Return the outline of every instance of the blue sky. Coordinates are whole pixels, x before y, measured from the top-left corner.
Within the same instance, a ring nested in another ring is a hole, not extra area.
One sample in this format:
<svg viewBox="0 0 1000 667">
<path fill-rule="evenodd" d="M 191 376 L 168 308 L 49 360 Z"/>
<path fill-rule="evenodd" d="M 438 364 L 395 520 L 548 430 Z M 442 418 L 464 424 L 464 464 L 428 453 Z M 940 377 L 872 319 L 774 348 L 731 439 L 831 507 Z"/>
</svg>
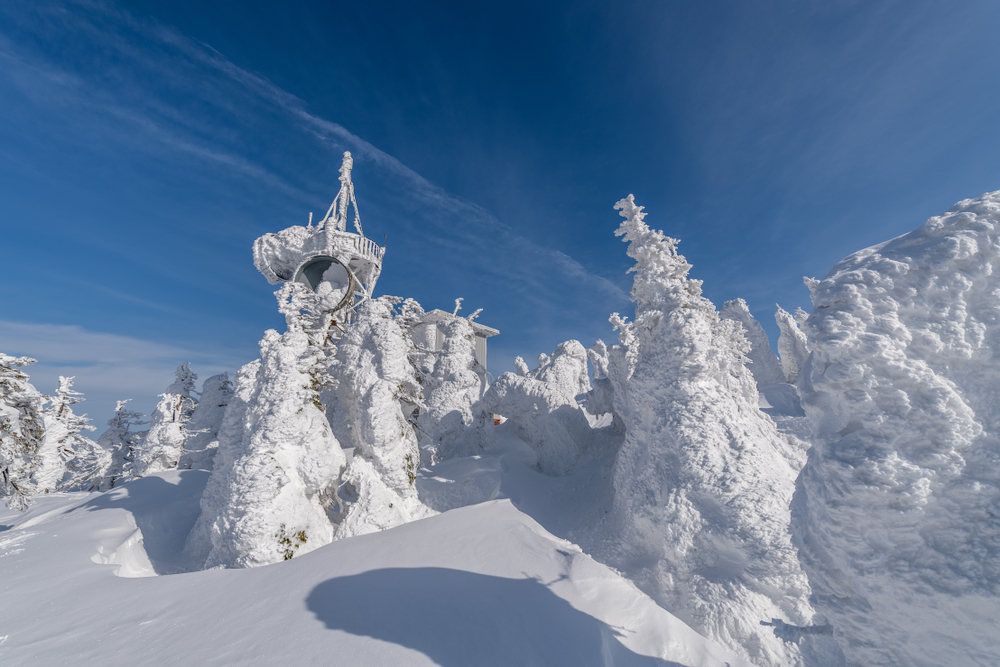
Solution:
<svg viewBox="0 0 1000 667">
<path fill-rule="evenodd" d="M 367 234 L 389 246 L 377 293 L 414 297 L 429 310 L 465 297 L 465 312 L 485 308 L 479 321 L 502 330 L 490 343 L 490 371 L 499 375 L 518 353 L 530 360 L 568 338 L 613 340 L 609 313 L 629 313 L 626 247 L 616 237 L 615 201 L 632 192 L 654 226 L 675 237 L 714 303 L 743 296 L 774 339 L 773 305 L 809 307 L 801 276 L 820 276 L 846 254 L 910 230 L 959 200 L 1000 188 L 1000 53 L 995 46 L 1000 7 L 996 2 L 681 2 L 468 3 L 446 2 L 285 3 L 162 1 L 48 3 L 11 0 L 0 4 L 0 351 L 39 357 L 31 376 L 42 391 L 53 391 L 56 374 L 74 374 L 100 427 L 119 397 L 148 412 L 178 363 L 189 360 L 201 377 L 253 360 L 264 329 L 281 326 L 270 287 L 254 269 L 249 248 L 256 237 L 323 213 L 336 193 L 340 153 L 353 151 L 358 200 Z"/>
</svg>

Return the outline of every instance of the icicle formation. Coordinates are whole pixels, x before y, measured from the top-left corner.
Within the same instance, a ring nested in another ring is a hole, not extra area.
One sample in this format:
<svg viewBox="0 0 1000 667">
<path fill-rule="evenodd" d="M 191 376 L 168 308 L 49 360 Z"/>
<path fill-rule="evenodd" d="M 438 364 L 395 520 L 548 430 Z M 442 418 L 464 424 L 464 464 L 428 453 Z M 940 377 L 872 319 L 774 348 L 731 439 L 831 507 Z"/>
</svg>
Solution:
<svg viewBox="0 0 1000 667">
<path fill-rule="evenodd" d="M 767 335 L 760 323 L 753 316 L 743 298 L 725 302 L 720 314 L 720 318 L 739 322 L 742 326 L 746 337 L 750 344 L 749 358 L 751 363 L 750 370 L 753 375 L 758 388 L 764 387 L 785 382 L 785 376 L 777 357 L 771 348 Z"/>
<path fill-rule="evenodd" d="M 960 203 L 911 233 L 851 255 L 833 267 L 825 279 L 811 283 L 814 308 L 806 325 L 812 354 L 798 381 L 807 414 L 813 419 L 817 434 L 796 495 L 794 528 L 820 611 L 828 616 L 852 665 L 1000 665 L 1000 645 L 996 641 L 1000 599 L 1000 413 L 996 398 L 1000 364 L 1000 191 Z"/>
<path fill-rule="evenodd" d="M 283 336 L 269 329 L 261 342 L 261 359 L 243 367 L 238 373 L 235 394 L 223 422 L 215 468 L 201 500 L 202 512 L 187 542 L 188 557 L 207 566 L 252 567 L 285 560 L 331 542 L 334 530 L 327 514 L 347 459 L 331 431 L 320 400 L 326 356 L 324 348 L 310 339 L 310 318 L 295 314 L 288 304 L 296 302 L 296 293 L 305 287 L 297 283 L 286 283 L 276 293 L 280 308 L 285 312 L 289 327 Z"/>
<path fill-rule="evenodd" d="M 97 429 L 90 424 L 86 415 L 77 416 L 71 407 L 83 401 L 82 394 L 72 389 L 74 377 L 60 377 L 56 395 L 44 409 L 45 436 L 38 452 L 38 463 L 33 477 L 38 492 L 44 493 L 82 488 L 86 489 L 97 486 L 111 462 L 111 453 L 92 440 L 82 435 L 81 431 L 93 431 Z"/>
<path fill-rule="evenodd" d="M 758 410 L 756 383 L 744 364 L 750 348 L 737 323 L 720 319 L 712 303 L 701 295 L 701 282 L 687 278 L 690 265 L 676 250 L 677 241 L 647 227 L 642 210 L 630 196 L 615 204 L 625 219 L 616 233 L 629 243 L 628 255 L 636 260 L 631 296 L 636 305 L 635 323 L 627 323 L 615 313 L 611 319 L 621 331 L 621 345 L 609 350 L 609 374 L 616 378 L 616 402 L 629 404 L 621 411 L 627 431 L 613 469 L 614 519 L 621 536 L 613 564 L 626 572 L 660 604 L 709 637 L 744 654 L 758 665 L 801 665 L 800 647 L 784 643 L 758 622 L 778 618 L 799 626 L 812 621 L 807 585 L 788 534 L 790 503 L 795 475 L 779 453 L 779 435 L 770 419 Z"/>
<path fill-rule="evenodd" d="M 16 358 L 0 352 L 0 489 L 6 498 L 7 506 L 13 510 L 24 511 L 34 502 L 32 496 L 35 490 L 31 475 L 36 464 L 36 455 L 42 442 L 44 431 L 41 414 L 44 397 L 28 382 L 29 376 L 19 368 L 35 363 L 34 359 L 23 357 Z"/>
<path fill-rule="evenodd" d="M 191 370 L 187 362 L 177 368 L 175 382 L 168 387 L 165 393 L 160 395 L 160 400 L 150 418 L 150 429 L 141 446 L 137 448 L 134 464 L 134 471 L 137 476 L 143 476 L 154 473 L 177 468 L 188 436 L 185 426 L 191 417 L 197 401 L 192 395 L 197 377 Z"/>
<path fill-rule="evenodd" d="M 566 475 L 574 469 L 590 439 L 590 427 L 578 404 L 577 397 L 591 390 L 587 369 L 587 352 L 578 341 L 572 340 L 560 344 L 552 355 L 540 354 L 538 367 L 531 371 L 519 357 L 515 362 L 521 374 L 505 373 L 490 386 L 481 402 L 482 419 L 487 420 L 491 414 L 501 414 L 509 419 L 501 426 L 495 428 L 489 423 L 482 435 L 502 438 L 505 431 L 511 431 L 534 450 L 539 470 L 549 475 Z M 482 444 L 488 451 L 491 445 L 488 440 Z"/>
<path fill-rule="evenodd" d="M 329 369 L 337 388 L 338 403 L 354 449 L 353 459 L 343 477 L 345 485 L 342 494 L 349 503 L 344 515 L 338 518 L 337 538 L 374 532 L 426 516 L 431 512 L 419 502 L 414 484 L 420 460 L 417 438 L 410 417 L 421 404 L 421 391 L 416 374 L 417 370 L 411 360 L 413 344 L 392 314 L 392 307 L 399 299 L 384 297 L 364 302 L 358 309 L 356 319 L 338 343 L 336 361 Z"/>
</svg>

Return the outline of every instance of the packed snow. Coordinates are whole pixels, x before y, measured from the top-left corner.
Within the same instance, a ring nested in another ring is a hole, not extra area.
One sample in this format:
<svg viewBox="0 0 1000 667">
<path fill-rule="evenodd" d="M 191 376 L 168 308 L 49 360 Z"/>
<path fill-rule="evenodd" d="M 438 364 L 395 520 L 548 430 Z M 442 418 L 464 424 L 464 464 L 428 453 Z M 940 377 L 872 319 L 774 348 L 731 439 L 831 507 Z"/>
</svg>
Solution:
<svg viewBox="0 0 1000 667">
<path fill-rule="evenodd" d="M 0 664 L 25 665 L 101 662 L 108 665 L 321 663 L 407 665 L 909 666 L 1000 664 L 1000 418 L 995 347 L 1000 343 L 1000 192 L 965 201 L 913 232 L 847 257 L 822 280 L 807 279 L 813 311 L 776 311 L 778 355 L 742 298 L 715 309 L 672 238 L 650 227 L 631 195 L 616 204 L 632 267 L 634 315 L 611 314 L 617 343 L 568 341 L 488 383 L 476 344 L 477 316 L 425 310 L 413 299 L 372 295 L 385 251 L 363 236 L 345 155 L 340 194 L 318 227 L 294 227 L 256 240 L 254 263 L 273 285 L 286 330 L 264 332 L 258 360 L 204 382 L 183 362 L 148 421 L 122 401 L 96 441 L 71 378 L 63 378 L 50 398 L 30 384 L 30 358 L 0 354 L 0 479 L 8 508 L 0 513 L 0 559 L 5 603 L 0 610 Z M 318 258 L 325 269 L 303 282 L 292 279 Z M 355 204 L 355 234 L 346 232 L 348 204 Z"/>
</svg>

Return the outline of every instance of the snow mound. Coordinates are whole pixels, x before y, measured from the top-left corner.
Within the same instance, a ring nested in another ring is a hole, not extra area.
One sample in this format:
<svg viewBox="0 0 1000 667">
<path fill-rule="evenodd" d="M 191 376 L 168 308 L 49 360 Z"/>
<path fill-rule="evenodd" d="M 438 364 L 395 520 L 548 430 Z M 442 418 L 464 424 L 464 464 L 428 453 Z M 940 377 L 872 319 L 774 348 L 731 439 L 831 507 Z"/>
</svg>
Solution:
<svg viewBox="0 0 1000 667">
<path fill-rule="evenodd" d="M 996 620 L 1000 614 L 1000 404 L 997 400 L 1000 372 L 1000 191 L 962 202 L 911 233 L 851 255 L 833 267 L 825 279 L 811 284 L 814 308 L 806 324 L 812 354 L 798 382 L 806 410 L 816 425 L 815 443 L 801 477 L 795 503 L 795 530 L 820 610 L 829 618 L 852 665 L 995 665 L 1000 663 L 1000 643 Z"/>
<path fill-rule="evenodd" d="M 6 639 L 0 647 L 4 667 L 67 664 L 98 664 L 121 667 L 174 664 L 266 666 L 289 663 L 312 664 L 505 667 L 515 665 L 710 667 L 753 667 L 748 662 L 704 638 L 659 607 L 619 575 L 585 555 L 572 543 L 556 538 L 506 500 L 487 502 L 382 532 L 334 542 L 301 557 L 269 567 L 246 569 L 216 569 L 172 576 L 116 577 L 113 572 L 139 574 L 144 554 L 151 567 L 181 550 L 183 525 L 208 473 L 196 469 L 155 474 L 106 493 L 46 494 L 26 514 L 0 511 L 0 557 L 8 571 L 20 574 L 6 579 L 0 621 Z M 131 541 L 121 552 L 123 562 L 94 563 L 95 546 L 108 554 Z M 179 531 L 153 529 L 151 522 Z M 149 542 L 156 531 L 163 539 Z"/>
</svg>

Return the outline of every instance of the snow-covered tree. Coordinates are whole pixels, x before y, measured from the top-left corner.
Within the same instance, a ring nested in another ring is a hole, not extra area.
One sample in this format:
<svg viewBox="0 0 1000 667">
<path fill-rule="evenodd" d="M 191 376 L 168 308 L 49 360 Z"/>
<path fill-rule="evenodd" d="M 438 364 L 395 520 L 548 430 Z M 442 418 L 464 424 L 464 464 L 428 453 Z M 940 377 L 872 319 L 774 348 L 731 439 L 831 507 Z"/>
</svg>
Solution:
<svg viewBox="0 0 1000 667">
<path fill-rule="evenodd" d="M 243 367 L 237 375 L 236 390 L 222 426 L 215 466 L 201 502 L 202 512 L 188 540 L 187 555 L 204 566 L 251 567 L 277 562 L 312 550 L 332 541 L 334 532 L 328 513 L 347 457 L 330 430 L 319 395 L 325 381 L 326 350 L 322 343 L 322 332 L 315 331 L 316 305 L 302 284 L 290 282 L 276 292 L 280 309 L 286 315 L 287 333 L 268 330 L 261 341 L 261 359 Z"/>
<path fill-rule="evenodd" d="M 383 297 L 362 303 L 358 308 L 355 320 L 338 342 L 335 362 L 330 369 L 336 388 L 340 408 L 354 449 L 353 457 L 344 476 L 344 494 L 350 503 L 343 515 L 338 518 L 337 538 L 380 531 L 427 515 L 430 511 L 420 503 L 414 483 L 420 462 L 418 442 L 411 416 L 421 405 L 421 390 L 417 375 L 418 371 L 412 360 L 414 354 L 413 343 L 393 315 L 392 306 L 400 302 L 399 298 Z"/>
<path fill-rule="evenodd" d="M 135 451 L 141 444 L 146 432 L 134 430 L 134 427 L 148 424 L 142 418 L 146 416 L 125 406 L 132 399 L 127 399 L 117 402 L 114 415 L 108 422 L 108 429 L 99 436 L 98 443 L 110 456 L 110 462 L 97 486 L 101 491 L 117 487 L 135 476 L 133 466 L 135 459 Z"/>
<path fill-rule="evenodd" d="M 794 384 L 808 356 L 809 352 L 806 336 L 799 328 L 799 324 L 793 316 L 779 306 L 776 306 L 775 319 L 780 329 L 778 344 L 778 352 L 780 356 L 781 364 L 787 383 Z"/>
<path fill-rule="evenodd" d="M 578 399 L 591 390 L 587 368 L 587 351 L 578 341 L 572 340 L 560 344 L 552 355 L 540 354 L 538 367 L 528 371 L 525 363 L 521 374 L 505 373 L 490 386 L 480 402 L 480 429 L 481 446 L 488 450 L 491 446 L 490 437 L 501 437 L 509 431 L 535 451 L 538 469 L 549 475 L 565 475 L 573 470 L 589 442 L 590 426 L 579 405 Z M 506 416 L 507 422 L 495 428 L 489 418 L 494 413 Z"/>
<path fill-rule="evenodd" d="M 182 469 L 198 469 L 211 470 L 218 443 L 218 436 L 226 409 L 232 397 L 234 389 L 227 372 L 209 377 L 204 382 L 198 403 L 185 427 L 188 436 L 184 444 L 184 448 L 178 467 Z"/>
<path fill-rule="evenodd" d="M 786 378 L 779 361 L 771 347 L 766 333 L 761 325 L 754 317 L 744 299 L 737 299 L 725 302 L 719 316 L 723 319 L 739 322 L 743 328 L 744 334 L 750 344 L 750 351 L 748 355 L 750 362 L 750 370 L 753 375 L 758 388 L 764 387 L 785 382 Z"/>
<path fill-rule="evenodd" d="M 813 308 L 806 325 L 812 355 L 797 380 L 804 406 L 816 430 L 795 498 L 793 529 L 819 610 L 828 616 L 851 666 L 1000 665 L 1000 645 L 997 632 L 1000 607 L 1000 406 L 997 381 L 1000 372 L 1000 191 L 959 203 L 912 232 L 847 257 L 811 285 Z"/>
<path fill-rule="evenodd" d="M 794 665 L 803 662 L 798 645 L 785 643 L 759 622 L 775 618 L 800 626 L 812 621 L 807 584 L 789 537 L 789 508 L 795 475 L 780 453 L 780 437 L 772 421 L 758 409 L 755 381 L 745 364 L 750 348 L 738 323 L 720 319 L 712 303 L 701 295 L 701 282 L 687 277 L 691 266 L 676 250 L 677 241 L 649 228 L 631 196 L 615 204 L 625 219 L 616 233 L 629 243 L 628 255 L 636 261 L 631 298 L 636 305 L 635 322 L 627 323 L 615 313 L 611 319 L 620 332 L 620 345 L 609 351 L 610 374 L 617 377 L 616 403 L 627 403 L 620 411 L 627 431 L 615 462 L 612 480 L 614 490 L 613 529 L 619 532 L 611 559 L 659 603 L 698 630 L 761 665 Z"/>
<path fill-rule="evenodd" d="M 76 415 L 71 407 L 83 401 L 82 394 L 72 389 L 74 377 L 60 377 L 56 394 L 49 402 L 43 412 L 45 435 L 37 454 L 37 462 L 33 475 L 34 482 L 38 492 L 43 493 L 88 487 L 98 484 L 111 460 L 110 453 L 92 440 L 82 435 L 82 431 L 95 431 L 86 415 Z"/>
<path fill-rule="evenodd" d="M 150 417 L 150 428 L 141 446 L 137 449 L 134 464 L 134 472 L 138 477 L 166 470 L 177 468 L 189 433 L 185 427 L 193 414 L 197 401 L 192 395 L 197 377 L 191 370 L 188 362 L 177 367 L 175 380 L 160 397 L 159 402 Z"/>
<path fill-rule="evenodd" d="M 8 507 L 22 512 L 32 505 L 35 490 L 32 474 L 37 463 L 36 456 L 44 436 L 44 427 L 41 413 L 44 397 L 28 382 L 29 376 L 19 369 L 36 362 L 28 357 L 15 357 L 0 353 L 0 486 Z"/>
<path fill-rule="evenodd" d="M 444 458 L 448 458 L 454 454 L 453 449 L 467 427 L 471 427 L 474 421 L 473 406 L 479 399 L 484 381 L 485 370 L 475 358 L 475 336 L 469 319 L 457 317 L 437 325 L 443 327 L 443 345 L 441 350 L 433 354 L 433 366 L 421 375 L 424 400 L 417 423 L 422 446 Z"/>
</svg>

